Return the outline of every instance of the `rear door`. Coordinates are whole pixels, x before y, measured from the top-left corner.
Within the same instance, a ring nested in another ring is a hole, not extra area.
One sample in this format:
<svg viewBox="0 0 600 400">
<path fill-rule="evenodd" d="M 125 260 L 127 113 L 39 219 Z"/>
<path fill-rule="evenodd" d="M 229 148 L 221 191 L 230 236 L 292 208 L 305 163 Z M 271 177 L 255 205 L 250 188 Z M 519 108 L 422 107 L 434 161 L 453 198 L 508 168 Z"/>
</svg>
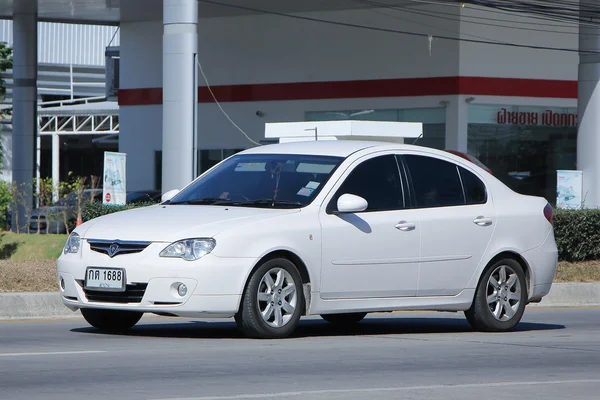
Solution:
<svg viewBox="0 0 600 400">
<path fill-rule="evenodd" d="M 449 159 L 429 155 L 405 154 L 400 157 L 410 182 L 411 208 L 417 213 L 421 231 L 421 260 L 417 296 L 456 295 L 466 287 L 477 267 L 491 239 L 497 219 L 494 207 L 483 180 L 473 172 Z"/>
</svg>

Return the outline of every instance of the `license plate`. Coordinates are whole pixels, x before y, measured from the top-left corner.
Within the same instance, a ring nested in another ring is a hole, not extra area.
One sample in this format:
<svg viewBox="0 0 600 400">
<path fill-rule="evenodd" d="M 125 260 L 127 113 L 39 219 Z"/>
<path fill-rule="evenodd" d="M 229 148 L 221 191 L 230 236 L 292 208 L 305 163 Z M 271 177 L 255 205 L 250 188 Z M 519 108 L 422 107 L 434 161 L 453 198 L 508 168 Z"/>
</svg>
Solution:
<svg viewBox="0 0 600 400">
<path fill-rule="evenodd" d="M 125 270 L 121 268 L 90 267 L 89 267 L 86 269 L 85 289 L 89 289 L 111 291 L 125 291 Z"/>
</svg>

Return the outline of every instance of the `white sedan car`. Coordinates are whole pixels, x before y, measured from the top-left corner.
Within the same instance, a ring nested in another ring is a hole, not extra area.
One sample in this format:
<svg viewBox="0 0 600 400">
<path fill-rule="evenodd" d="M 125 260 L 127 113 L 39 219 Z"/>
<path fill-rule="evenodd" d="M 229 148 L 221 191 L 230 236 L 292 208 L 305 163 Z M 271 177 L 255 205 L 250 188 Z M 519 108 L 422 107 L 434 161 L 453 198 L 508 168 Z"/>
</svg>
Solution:
<svg viewBox="0 0 600 400">
<path fill-rule="evenodd" d="M 282 338 L 293 333 L 302 315 L 320 315 L 332 324 L 357 324 L 367 313 L 400 310 L 428 310 L 463 311 L 473 328 L 482 331 L 509 331 L 521 320 L 526 304 L 540 301 L 550 290 L 557 266 L 557 249 L 552 228 L 552 207 L 542 198 L 516 194 L 482 168 L 454 154 L 422 147 L 384 143 L 343 140 L 287 143 L 256 147 L 228 158 L 159 205 L 107 215 L 82 224 L 71 234 L 57 263 L 59 287 L 65 305 L 72 310 L 80 309 L 87 322 L 101 330 L 120 331 L 133 327 L 144 313 L 197 318 L 208 317 L 234 317 L 240 329 L 249 337 Z"/>
</svg>

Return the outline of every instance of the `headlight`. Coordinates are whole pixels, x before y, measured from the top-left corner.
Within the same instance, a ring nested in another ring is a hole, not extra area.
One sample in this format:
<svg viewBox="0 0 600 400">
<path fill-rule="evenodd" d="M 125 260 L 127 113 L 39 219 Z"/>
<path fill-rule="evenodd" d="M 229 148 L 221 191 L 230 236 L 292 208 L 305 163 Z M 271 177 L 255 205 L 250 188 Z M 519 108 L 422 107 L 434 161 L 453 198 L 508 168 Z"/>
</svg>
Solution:
<svg viewBox="0 0 600 400">
<path fill-rule="evenodd" d="M 74 232 L 73 231 L 68 238 L 63 250 L 64 254 L 71 253 L 78 253 L 79 251 L 81 242 L 80 235 Z"/>
<path fill-rule="evenodd" d="M 159 255 L 160 257 L 181 258 L 187 261 L 192 261 L 197 260 L 210 253 L 214 248 L 217 242 L 213 239 L 201 238 L 197 239 L 186 239 L 175 242 L 166 247 Z"/>
</svg>

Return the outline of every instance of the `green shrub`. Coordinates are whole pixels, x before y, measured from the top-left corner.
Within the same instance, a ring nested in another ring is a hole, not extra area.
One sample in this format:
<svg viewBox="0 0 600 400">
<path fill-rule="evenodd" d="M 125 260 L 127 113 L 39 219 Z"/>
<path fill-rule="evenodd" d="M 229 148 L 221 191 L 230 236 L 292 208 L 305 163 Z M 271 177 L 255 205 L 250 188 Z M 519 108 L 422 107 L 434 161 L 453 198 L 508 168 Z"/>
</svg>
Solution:
<svg viewBox="0 0 600 400">
<path fill-rule="evenodd" d="M 562 210 L 554 209 L 554 229 L 560 260 L 569 261 L 600 260 L 600 209 Z"/>
<path fill-rule="evenodd" d="M 122 205 L 105 205 L 102 203 L 97 201 L 95 202 L 87 202 L 83 205 L 82 218 L 83 222 L 85 222 L 95 218 L 113 213 L 127 210 L 136 208 L 145 207 L 158 204 L 151 202 L 147 202 L 132 204 Z"/>
<path fill-rule="evenodd" d="M 7 210 L 9 206 L 13 201 L 12 194 L 9 183 L 0 180 L 0 230 L 3 230 L 6 225 L 6 218 Z"/>
</svg>

